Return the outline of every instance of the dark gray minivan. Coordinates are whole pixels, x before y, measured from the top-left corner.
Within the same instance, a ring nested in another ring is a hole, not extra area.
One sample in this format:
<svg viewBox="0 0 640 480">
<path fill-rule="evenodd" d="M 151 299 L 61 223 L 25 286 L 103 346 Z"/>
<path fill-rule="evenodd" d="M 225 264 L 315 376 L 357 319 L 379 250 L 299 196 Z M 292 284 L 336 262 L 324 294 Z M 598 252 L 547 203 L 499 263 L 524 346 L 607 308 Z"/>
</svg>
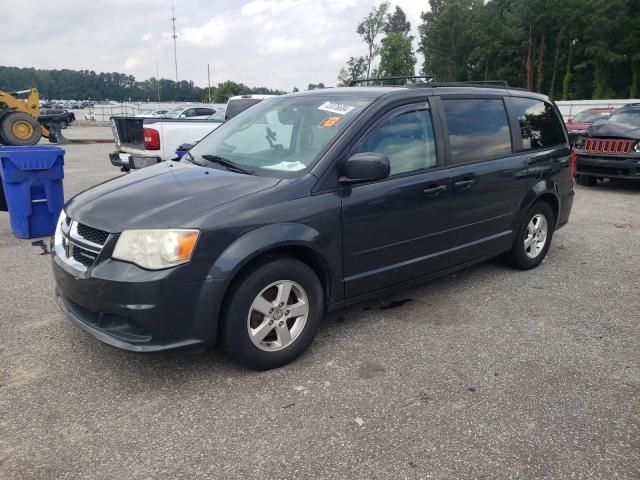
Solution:
<svg viewBox="0 0 640 480">
<path fill-rule="evenodd" d="M 563 122 L 554 104 L 544 96 L 517 89 L 463 85 L 424 84 L 410 87 L 354 87 L 312 91 L 269 99 L 239 114 L 203 139 L 179 161 L 162 163 L 103 183 L 72 198 L 64 207 L 53 242 L 53 265 L 59 305 L 73 322 L 105 343 L 131 351 L 146 352 L 220 342 L 230 357 L 252 369 L 268 369 L 283 365 L 299 356 L 312 341 L 325 312 L 452 272 L 501 254 L 516 268 L 529 269 L 538 266 L 548 251 L 554 231 L 567 223 L 572 205 L 574 162 Z"/>
</svg>

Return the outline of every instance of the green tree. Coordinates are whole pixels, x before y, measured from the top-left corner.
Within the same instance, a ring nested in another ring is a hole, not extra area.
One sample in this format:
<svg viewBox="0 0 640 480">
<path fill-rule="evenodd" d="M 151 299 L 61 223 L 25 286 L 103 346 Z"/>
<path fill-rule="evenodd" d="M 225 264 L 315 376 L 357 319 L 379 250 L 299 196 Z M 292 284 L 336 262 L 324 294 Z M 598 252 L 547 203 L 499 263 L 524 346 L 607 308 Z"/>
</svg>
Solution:
<svg viewBox="0 0 640 480">
<path fill-rule="evenodd" d="M 387 21 L 386 15 L 389 8 L 389 2 L 383 2 L 377 7 L 373 7 L 367 16 L 358 25 L 356 31 L 363 39 L 368 48 L 367 67 L 367 77 L 370 76 L 372 62 L 378 53 L 379 46 L 377 42 L 378 36 L 382 33 Z"/>
<path fill-rule="evenodd" d="M 415 69 L 416 59 L 413 53 L 411 37 L 395 33 L 390 33 L 381 42 L 380 56 L 381 58 L 378 73 L 381 77 L 402 76 L 411 76 L 415 75 Z M 398 83 L 405 83 L 403 80 Z"/>
<path fill-rule="evenodd" d="M 222 83 L 219 83 L 214 93 L 213 98 L 214 103 L 226 103 L 230 97 L 240 95 L 242 92 L 242 85 L 230 80 L 228 80 Z"/>
<path fill-rule="evenodd" d="M 475 47 L 473 30 L 475 14 L 485 7 L 483 0 L 430 0 L 431 11 L 423 13 L 421 17 L 424 22 L 419 26 L 420 40 L 420 50 L 425 58 L 423 69 L 423 74 L 435 73 L 439 80 L 450 81 L 461 81 L 469 79 L 471 70 L 468 60 Z"/>
<path fill-rule="evenodd" d="M 359 80 L 365 78 L 368 66 L 366 57 L 358 56 L 360 57 L 350 57 L 345 66 L 341 70 L 338 79 L 340 86 L 349 86 L 353 80 Z"/>
<path fill-rule="evenodd" d="M 410 32 L 411 28 L 410 22 L 408 21 L 405 13 L 401 7 L 397 6 L 392 14 L 388 14 L 386 23 L 383 28 L 384 32 L 387 34 L 394 33 L 408 36 Z"/>
</svg>

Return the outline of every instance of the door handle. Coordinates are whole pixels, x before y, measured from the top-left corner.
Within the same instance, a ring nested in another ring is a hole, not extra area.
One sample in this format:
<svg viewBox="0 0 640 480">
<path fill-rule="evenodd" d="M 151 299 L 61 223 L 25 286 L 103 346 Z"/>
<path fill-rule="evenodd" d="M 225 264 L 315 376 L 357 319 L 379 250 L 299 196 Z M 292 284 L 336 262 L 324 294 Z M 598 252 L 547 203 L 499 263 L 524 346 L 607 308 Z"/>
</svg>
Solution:
<svg viewBox="0 0 640 480">
<path fill-rule="evenodd" d="M 454 182 L 454 187 L 458 188 L 459 189 L 466 189 L 470 187 L 474 182 L 475 184 L 475 180 L 471 179 L 464 179 L 466 180 L 461 180 Z"/>
<path fill-rule="evenodd" d="M 447 190 L 447 186 L 445 185 L 439 185 L 435 186 L 429 187 L 423 190 L 424 193 L 428 195 L 437 195 Z"/>
</svg>

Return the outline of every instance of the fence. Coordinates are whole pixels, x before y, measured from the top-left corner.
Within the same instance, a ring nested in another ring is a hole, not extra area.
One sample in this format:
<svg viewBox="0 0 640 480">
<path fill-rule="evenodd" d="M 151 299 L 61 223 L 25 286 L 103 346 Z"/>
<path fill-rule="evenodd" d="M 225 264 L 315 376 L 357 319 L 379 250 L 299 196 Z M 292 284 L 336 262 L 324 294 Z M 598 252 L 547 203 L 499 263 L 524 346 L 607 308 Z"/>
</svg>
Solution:
<svg viewBox="0 0 640 480">
<path fill-rule="evenodd" d="M 171 109 L 186 103 L 163 103 L 151 102 L 149 103 L 138 102 L 134 103 L 112 104 L 96 105 L 90 109 L 86 115 L 90 119 L 94 120 L 97 122 L 108 122 L 110 117 L 115 116 L 134 116 L 146 112 L 159 109 Z"/>
<path fill-rule="evenodd" d="M 592 108 L 619 108 L 630 103 L 640 103 L 640 100 L 636 99 L 616 99 L 614 100 L 591 100 L 569 101 L 557 101 L 556 103 L 565 121 L 583 111 Z"/>
</svg>

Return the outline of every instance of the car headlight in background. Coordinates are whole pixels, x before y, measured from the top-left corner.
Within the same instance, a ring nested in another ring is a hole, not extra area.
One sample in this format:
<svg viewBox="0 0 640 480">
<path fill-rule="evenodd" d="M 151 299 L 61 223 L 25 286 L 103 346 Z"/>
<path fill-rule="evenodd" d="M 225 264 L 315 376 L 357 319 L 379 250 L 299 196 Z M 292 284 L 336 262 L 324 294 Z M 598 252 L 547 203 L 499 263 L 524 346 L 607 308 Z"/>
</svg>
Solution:
<svg viewBox="0 0 640 480">
<path fill-rule="evenodd" d="M 640 153 L 640 141 L 638 141 L 634 146 L 634 150 L 636 153 Z"/>
<path fill-rule="evenodd" d="M 585 142 L 584 137 L 580 136 L 578 137 L 577 137 L 574 143 L 574 147 L 579 149 L 583 148 Z"/>
<path fill-rule="evenodd" d="M 133 263 L 143 268 L 157 270 L 168 268 L 189 262 L 195 248 L 200 232 L 195 230 L 174 229 L 176 230 L 126 230 L 121 233 L 111 258 Z"/>
</svg>

